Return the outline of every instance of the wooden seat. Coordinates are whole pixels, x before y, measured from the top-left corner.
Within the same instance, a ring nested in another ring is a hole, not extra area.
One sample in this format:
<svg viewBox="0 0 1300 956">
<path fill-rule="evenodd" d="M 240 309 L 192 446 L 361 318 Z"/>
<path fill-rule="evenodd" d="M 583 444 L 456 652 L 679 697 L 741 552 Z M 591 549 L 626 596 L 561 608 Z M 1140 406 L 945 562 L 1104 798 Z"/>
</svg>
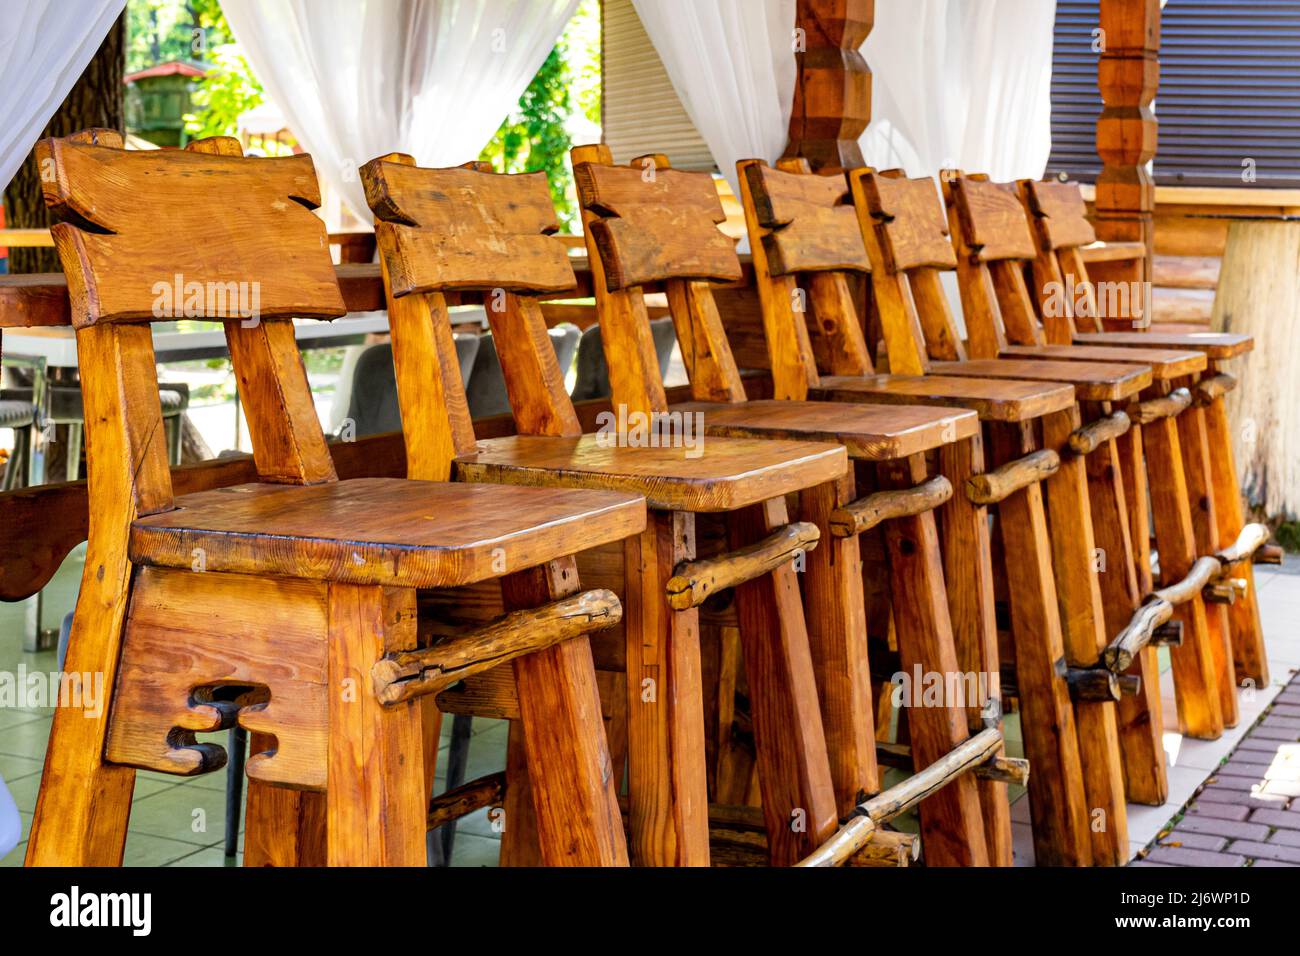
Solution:
<svg viewBox="0 0 1300 956">
<path fill-rule="evenodd" d="M 27 855 L 29 865 L 118 865 L 122 859 L 136 769 L 183 775 L 211 772 L 225 764 L 226 752 L 195 734 L 241 727 L 250 734 L 245 865 L 423 865 L 439 681 L 509 667 L 528 740 L 517 758 L 528 767 L 530 784 L 511 819 L 535 815 L 540 859 L 552 864 L 619 865 L 628 862 L 587 633 L 614 625 L 622 609 L 610 591 L 580 592 L 573 554 L 592 543 L 640 535 L 646 525 L 642 498 L 614 493 L 466 487 L 387 479 L 338 482 L 294 337 L 293 317 L 337 318 L 345 310 L 319 217 L 319 189 L 310 157 L 244 158 L 237 139 L 200 139 L 183 150 L 127 152 L 117 132 L 94 130 L 38 144 L 46 202 L 59 220 L 51 229 L 68 278 L 85 406 L 90 514 L 87 560 L 67 654 L 68 668 L 103 675 L 111 698 L 57 710 Z M 163 441 L 150 323 L 178 313 L 223 322 L 260 483 L 175 497 Z M 499 578 L 507 615 L 484 629 L 452 631 L 431 648 L 417 626 L 417 588 Z"/>
<path fill-rule="evenodd" d="M 1122 400 L 1136 395 L 1152 383 L 1152 371 L 1147 367 L 1114 363 L 998 359 L 974 359 L 958 362 L 933 362 L 930 369 L 935 374 L 987 379 L 1005 379 L 1071 383 L 1079 400 L 1101 402 Z"/>
<path fill-rule="evenodd" d="M 1160 331 L 1138 332 L 1076 332 L 1072 337 L 1073 342 L 1080 345 L 1148 349 L 1183 349 L 1202 351 L 1210 360 L 1221 361 L 1236 357 L 1253 349 L 1253 338 L 1247 334 L 1219 332 L 1197 332 L 1175 333 Z"/>
<path fill-rule="evenodd" d="M 903 458 L 968 439 L 978 433 L 978 417 L 972 412 L 962 410 L 949 412 L 931 408 L 904 405 L 893 408 L 874 406 L 844 406 L 818 401 L 751 400 L 743 403 L 690 402 L 670 406 L 670 412 L 697 413 L 703 416 L 706 434 L 740 438 L 793 439 L 835 442 L 843 446 L 852 458 L 874 461 L 884 461 Z"/>
<path fill-rule="evenodd" d="M 1016 359 L 1022 358 L 1045 359 L 1052 361 L 1080 361 L 1084 362 L 1141 364 L 1151 367 L 1153 381 L 1169 382 L 1202 372 L 1207 366 L 1206 355 L 1200 352 L 1149 347 L 1118 347 L 1103 345 L 1036 345 L 1028 346 L 1010 345 L 1001 350 L 1000 357 Z"/>
<path fill-rule="evenodd" d="M 307 486 L 244 484 L 177 497 L 173 510 L 137 519 L 132 525 L 129 555 L 135 564 L 190 569 L 197 549 L 202 549 L 205 571 L 295 577 L 409 588 L 455 587 L 497 577 L 501 566 L 521 567 L 548 562 L 572 553 L 575 535 L 592 547 L 639 533 L 644 526 L 644 500 L 639 495 L 554 488 L 541 489 L 499 488 L 375 477 Z"/>
<path fill-rule="evenodd" d="M 971 379 L 960 377 L 896 375 L 877 375 L 869 377 L 825 375 L 820 377 L 818 385 L 809 388 L 808 397 L 819 400 L 897 404 L 919 403 L 974 410 L 982 421 L 1029 422 L 1054 412 L 1072 408 L 1076 401 L 1074 388 L 1066 384 L 1052 384 L 1018 380 L 1014 381 Z"/>
<path fill-rule="evenodd" d="M 560 480 L 568 487 L 609 489 L 644 494 L 651 508 L 705 513 L 733 511 L 841 477 L 847 466 L 844 450 L 838 445 L 796 441 L 774 442 L 740 438 L 699 439 L 698 457 L 688 448 L 620 447 L 601 435 L 590 434 L 572 438 L 519 435 L 477 442 L 477 452 L 456 459 L 456 473 L 463 479 L 550 487 Z"/>
</svg>

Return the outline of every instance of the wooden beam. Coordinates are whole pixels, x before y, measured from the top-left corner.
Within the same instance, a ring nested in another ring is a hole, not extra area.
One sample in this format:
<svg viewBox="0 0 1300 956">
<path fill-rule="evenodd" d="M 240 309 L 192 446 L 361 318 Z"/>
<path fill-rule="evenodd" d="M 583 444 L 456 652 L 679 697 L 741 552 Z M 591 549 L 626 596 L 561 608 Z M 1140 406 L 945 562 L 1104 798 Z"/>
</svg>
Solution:
<svg viewBox="0 0 1300 956">
<path fill-rule="evenodd" d="M 1124 267 L 1123 281 L 1151 281 L 1154 240 L 1154 182 L 1147 165 L 1156 154 L 1157 122 L 1151 107 L 1158 86 L 1161 0 L 1100 0 L 1100 56 L 1098 66 L 1098 86 L 1104 106 L 1097 123 L 1097 147 L 1103 166 L 1096 183 L 1094 224 L 1098 238 L 1106 241 L 1139 242 L 1146 248 L 1145 256 Z M 1129 317 L 1120 317 L 1124 326 L 1132 326 Z"/>
<path fill-rule="evenodd" d="M 787 145 L 783 158 L 804 157 L 815 171 L 828 173 L 865 166 L 858 140 L 870 120 L 871 72 L 858 50 L 874 25 L 874 0 L 798 0 L 795 33 L 797 74 Z"/>
</svg>

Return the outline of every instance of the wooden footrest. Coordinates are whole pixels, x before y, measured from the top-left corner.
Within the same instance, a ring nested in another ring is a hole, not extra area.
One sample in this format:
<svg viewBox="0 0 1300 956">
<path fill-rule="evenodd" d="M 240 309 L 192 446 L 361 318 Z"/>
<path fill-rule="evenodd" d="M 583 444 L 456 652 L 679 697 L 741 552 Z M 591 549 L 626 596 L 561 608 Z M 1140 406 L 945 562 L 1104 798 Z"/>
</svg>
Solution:
<svg viewBox="0 0 1300 956">
<path fill-rule="evenodd" d="M 1080 456 L 1090 454 L 1107 441 L 1118 438 L 1127 432 L 1132 422 L 1124 411 L 1116 411 L 1110 415 L 1080 427 L 1070 434 L 1067 444 L 1073 453 Z"/>
<path fill-rule="evenodd" d="M 506 773 L 501 771 L 475 779 L 431 799 L 427 817 L 427 829 L 432 830 L 449 823 L 485 807 L 498 806 L 504 804 L 506 784 Z"/>
<path fill-rule="evenodd" d="M 1176 416 L 1192 404 L 1192 394 L 1187 388 L 1181 388 L 1173 391 L 1168 395 L 1129 405 L 1125 411 L 1134 425 L 1145 425 L 1161 419 Z"/>
<path fill-rule="evenodd" d="M 950 499 L 952 494 L 951 483 L 944 476 L 937 476 L 910 488 L 884 491 L 873 493 L 834 510 L 830 515 L 829 523 L 832 534 L 837 537 L 847 537 L 864 532 L 889 519 L 918 515 L 937 507 Z"/>
<path fill-rule="evenodd" d="M 1215 555 L 1199 558 L 1183 579 L 1151 594 L 1137 610 L 1127 626 L 1105 650 L 1102 656 L 1106 667 L 1116 673 L 1122 673 L 1128 669 L 1137 655 L 1152 639 L 1157 629 L 1172 618 L 1175 607 L 1203 593 L 1207 586 L 1220 584 L 1227 576 L 1231 565 L 1250 559 L 1269 537 L 1269 529 L 1261 524 L 1247 524 L 1233 545 Z M 1235 589 L 1236 585 L 1230 582 L 1229 586 Z"/>
<path fill-rule="evenodd" d="M 991 471 L 971 476 L 966 482 L 965 490 L 968 500 L 977 505 L 991 505 L 1003 501 L 1012 494 L 1034 483 L 1045 479 L 1060 469 L 1060 457 L 1056 451 L 1044 449 L 1034 452 L 1009 462 Z"/>
<path fill-rule="evenodd" d="M 390 654 L 374 664 L 371 672 L 375 696 L 382 704 L 392 704 L 427 694 L 437 694 L 457 682 L 522 656 L 586 634 L 613 626 L 622 619 L 622 605 L 611 590 L 597 589 L 573 595 L 543 606 L 508 613 L 482 626 L 444 640 L 429 648 Z"/>
<path fill-rule="evenodd" d="M 843 865 L 871 841 L 880 826 L 934 793 L 962 774 L 1000 757 L 1003 740 L 1001 730 L 989 728 L 968 739 L 939 760 L 888 790 L 859 804 L 848 821 L 824 844 L 796 865 L 803 867 L 825 867 Z"/>
<path fill-rule="evenodd" d="M 1222 397 L 1228 392 L 1236 388 L 1237 384 L 1236 378 L 1226 373 L 1221 373 L 1201 380 L 1196 384 L 1196 400 L 1199 405 L 1208 405 Z"/>
<path fill-rule="evenodd" d="M 795 522 L 781 527 L 754 544 L 711 558 L 677 565 L 666 587 L 670 606 L 680 611 L 701 605 L 710 595 L 756 578 L 793 559 L 797 552 L 813 551 L 821 537 L 817 526 L 808 522 Z"/>
</svg>

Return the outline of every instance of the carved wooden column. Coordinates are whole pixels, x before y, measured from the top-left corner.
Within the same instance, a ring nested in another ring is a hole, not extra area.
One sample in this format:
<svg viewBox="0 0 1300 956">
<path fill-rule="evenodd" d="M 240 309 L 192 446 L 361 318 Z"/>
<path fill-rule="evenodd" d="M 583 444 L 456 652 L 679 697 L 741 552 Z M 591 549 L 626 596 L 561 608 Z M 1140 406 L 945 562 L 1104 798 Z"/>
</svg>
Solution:
<svg viewBox="0 0 1300 956">
<path fill-rule="evenodd" d="M 805 157 L 816 172 L 856 168 L 865 164 L 857 141 L 870 119 L 871 73 L 858 50 L 873 26 L 874 0 L 798 0 L 796 19 L 796 41 L 797 78 L 785 157 Z"/>
<path fill-rule="evenodd" d="M 1143 242 L 1147 248 L 1146 260 L 1134 261 L 1127 275 L 1110 277 L 1130 281 L 1150 281 L 1154 233 L 1154 183 L 1147 165 L 1156 154 L 1157 122 L 1151 108 L 1159 78 L 1160 0 L 1100 0 L 1101 49 L 1098 70 L 1098 84 L 1104 107 L 1097 122 L 1097 148 L 1104 165 L 1096 183 L 1096 234 L 1103 240 Z"/>
</svg>

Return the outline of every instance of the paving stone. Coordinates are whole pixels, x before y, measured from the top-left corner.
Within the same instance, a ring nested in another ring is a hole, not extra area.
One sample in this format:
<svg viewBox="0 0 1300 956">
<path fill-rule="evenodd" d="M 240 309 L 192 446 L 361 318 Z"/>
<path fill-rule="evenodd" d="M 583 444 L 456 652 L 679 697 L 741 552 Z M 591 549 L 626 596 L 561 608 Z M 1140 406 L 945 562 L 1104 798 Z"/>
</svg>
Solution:
<svg viewBox="0 0 1300 956">
<path fill-rule="evenodd" d="M 1214 818 L 1224 820 L 1245 821 L 1251 812 L 1249 807 L 1242 805 L 1208 802 L 1200 802 L 1186 810 L 1188 815 Z M 1258 812 L 1272 812 L 1270 811 L 1254 811 Z M 1267 823 L 1262 820 L 1257 822 Z"/>
<path fill-rule="evenodd" d="M 1270 763 L 1251 762 L 1243 757 L 1243 759 L 1230 760 L 1215 771 L 1216 775 L 1222 774 L 1227 775 L 1253 777 L 1263 780 L 1270 774 Z"/>
<path fill-rule="evenodd" d="M 1273 867 L 1296 868 L 1300 868 L 1300 863 L 1292 863 L 1274 860 L 1265 860 L 1261 859 L 1253 862 L 1251 867 Z"/>
<path fill-rule="evenodd" d="M 1184 818 L 1178 826 L 1190 833 L 1208 834 L 1237 839 L 1264 841 L 1270 829 L 1263 824 L 1225 820 L 1205 817 L 1189 817 Z"/>
<path fill-rule="evenodd" d="M 1270 716 L 1277 716 L 1295 718 L 1300 719 L 1300 705 L 1275 702 L 1272 706 L 1269 712 Z"/>
<path fill-rule="evenodd" d="M 1158 846 L 1150 852 L 1147 859 L 1153 862 L 1181 866 L 1206 867 L 1239 867 L 1244 865 L 1245 857 L 1235 853 L 1221 853 L 1177 847 Z"/>
<path fill-rule="evenodd" d="M 1142 868 L 1149 868 L 1156 867 L 1169 868 L 1173 864 L 1155 862 L 1144 859 L 1134 861 L 1128 864 L 1129 867 Z"/>
<path fill-rule="evenodd" d="M 1233 842 L 1230 848 L 1231 854 L 1243 854 L 1249 858 L 1267 859 L 1300 864 L 1300 847 L 1291 847 L 1278 844 L 1239 840 Z"/>
<path fill-rule="evenodd" d="M 1211 835 L 1188 831 L 1180 826 L 1160 840 L 1161 845 L 1171 846 L 1178 845 L 1187 848 L 1214 851 L 1219 851 L 1225 848 L 1228 842 L 1227 838 L 1223 836 Z"/>
<path fill-rule="evenodd" d="M 1291 717 L 1279 715 L 1275 716 L 1271 714 L 1262 721 L 1261 726 L 1267 728 L 1273 728 L 1288 729 L 1300 731 L 1300 717 Z"/>
<path fill-rule="evenodd" d="M 1269 838 L 1267 842 L 1288 846 L 1296 847 L 1300 847 L 1300 831 L 1287 829 L 1277 829 Z"/>
<path fill-rule="evenodd" d="M 1293 729 L 1270 726 L 1265 722 L 1251 731 L 1252 736 L 1257 739 L 1269 739 L 1281 742 L 1297 742 L 1300 738 L 1300 733 Z"/>
<path fill-rule="evenodd" d="M 1283 795 L 1257 795 L 1234 789 L 1228 789 L 1213 785 L 1209 785 L 1199 794 L 1198 799 L 1203 802 L 1217 802 L 1245 806 L 1256 809 L 1285 809 L 1289 800 Z"/>
<path fill-rule="evenodd" d="M 1273 827 L 1294 830 L 1300 830 L 1300 811 L 1288 811 L 1265 809 L 1260 809 L 1252 812 L 1249 818 L 1251 823 L 1261 823 Z"/>
</svg>

